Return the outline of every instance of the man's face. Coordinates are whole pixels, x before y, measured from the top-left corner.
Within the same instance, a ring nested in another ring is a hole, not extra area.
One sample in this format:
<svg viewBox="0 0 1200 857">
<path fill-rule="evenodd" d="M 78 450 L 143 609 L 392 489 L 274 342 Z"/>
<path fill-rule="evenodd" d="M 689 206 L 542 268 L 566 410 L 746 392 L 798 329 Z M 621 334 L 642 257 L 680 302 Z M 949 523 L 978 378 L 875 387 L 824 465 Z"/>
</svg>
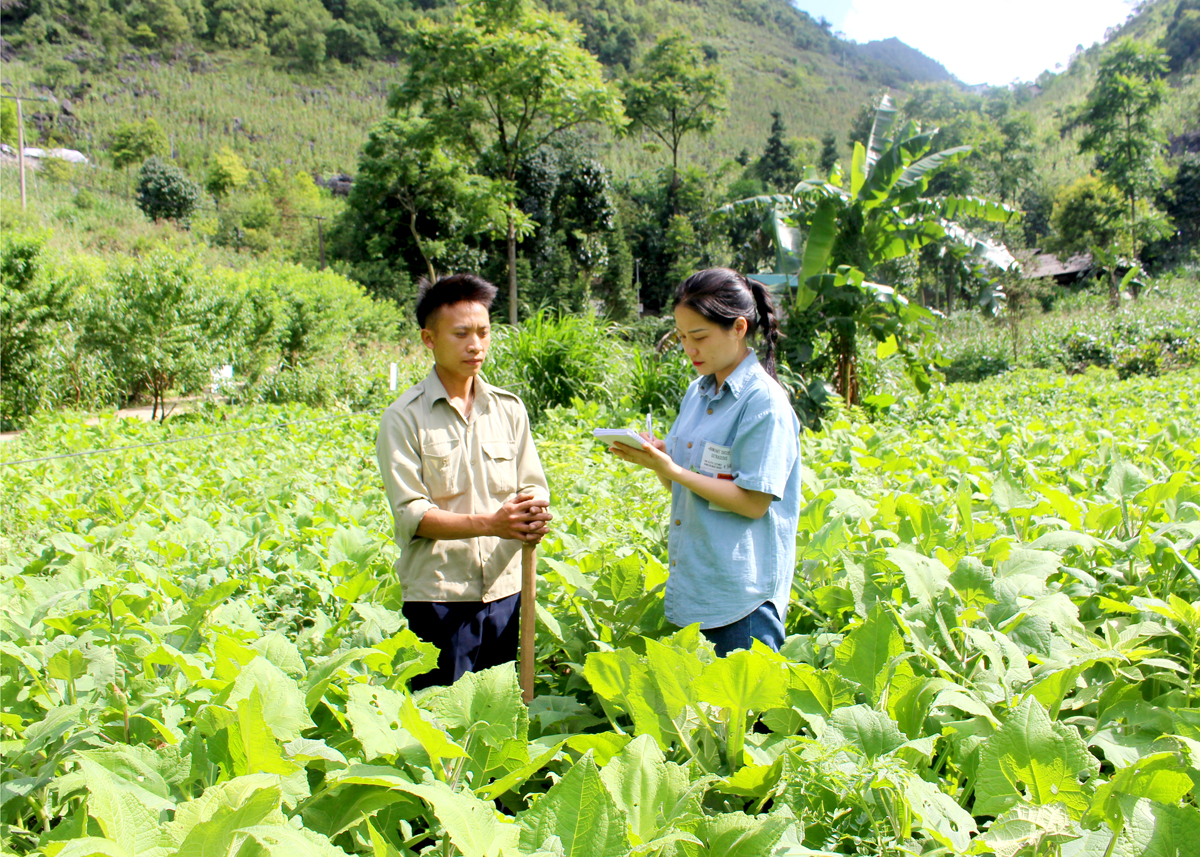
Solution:
<svg viewBox="0 0 1200 857">
<path fill-rule="evenodd" d="M 426 320 L 426 326 L 421 332 L 422 342 L 432 351 L 436 365 L 444 371 L 460 376 L 473 377 L 479 373 L 490 345 L 490 323 L 488 310 L 481 303 L 465 301 L 441 307 L 433 312 Z"/>
</svg>

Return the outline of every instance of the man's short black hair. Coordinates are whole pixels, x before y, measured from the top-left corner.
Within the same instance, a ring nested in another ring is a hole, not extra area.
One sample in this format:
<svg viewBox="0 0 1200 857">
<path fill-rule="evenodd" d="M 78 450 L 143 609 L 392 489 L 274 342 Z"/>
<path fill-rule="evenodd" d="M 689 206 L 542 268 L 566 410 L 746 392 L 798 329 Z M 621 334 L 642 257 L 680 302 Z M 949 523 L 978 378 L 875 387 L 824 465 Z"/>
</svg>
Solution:
<svg viewBox="0 0 1200 857">
<path fill-rule="evenodd" d="M 496 286 L 476 274 L 461 273 L 442 277 L 432 284 L 424 278 L 419 282 L 416 310 L 416 315 L 419 326 L 425 329 L 427 320 L 433 312 L 441 307 L 462 302 L 472 302 L 479 303 L 489 310 L 497 293 Z"/>
</svg>

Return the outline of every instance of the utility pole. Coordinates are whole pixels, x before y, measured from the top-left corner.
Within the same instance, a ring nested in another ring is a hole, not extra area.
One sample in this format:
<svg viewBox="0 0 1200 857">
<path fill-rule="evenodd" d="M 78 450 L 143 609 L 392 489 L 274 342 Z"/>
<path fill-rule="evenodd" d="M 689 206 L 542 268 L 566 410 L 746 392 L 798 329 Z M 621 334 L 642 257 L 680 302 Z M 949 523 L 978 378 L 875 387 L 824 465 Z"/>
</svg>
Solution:
<svg viewBox="0 0 1200 857">
<path fill-rule="evenodd" d="M 22 107 L 21 100 L 50 101 L 47 97 L 25 97 L 9 95 L 0 95 L 0 98 L 14 100 L 16 104 L 18 133 L 18 143 L 17 150 L 21 204 L 23 212 L 26 208 L 27 195 L 26 190 L 25 158 L 24 153 L 25 144 Z"/>
<path fill-rule="evenodd" d="M 23 213 L 26 209 L 26 180 L 24 150 L 25 144 L 24 140 L 22 107 L 20 98 L 16 98 L 16 106 L 18 133 L 18 157 L 19 179 L 21 206 Z"/>
</svg>

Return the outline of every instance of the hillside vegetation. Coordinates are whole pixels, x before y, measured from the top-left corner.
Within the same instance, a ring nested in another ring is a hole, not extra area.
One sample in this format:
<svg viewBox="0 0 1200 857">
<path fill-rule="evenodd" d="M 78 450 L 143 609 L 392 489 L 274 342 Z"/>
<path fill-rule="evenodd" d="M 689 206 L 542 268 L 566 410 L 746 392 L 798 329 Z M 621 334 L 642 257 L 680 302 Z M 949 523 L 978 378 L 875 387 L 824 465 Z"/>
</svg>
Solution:
<svg viewBox="0 0 1200 857">
<path fill-rule="evenodd" d="M 214 148 L 228 144 L 255 168 L 293 164 L 308 171 L 352 173 L 368 127 L 383 114 L 387 90 L 400 80 L 405 57 L 407 28 L 419 17 L 445 18 L 452 12 L 442 4 L 368 0 L 359 3 L 231 4 L 194 2 L 176 18 L 174 0 L 155 0 L 166 12 L 146 17 L 132 5 L 124 13 L 35 11 L 37 4 L 5 6 L 0 18 L 16 56 L 5 63 L 4 83 L 18 91 L 47 93 L 69 101 L 73 117 L 47 116 L 38 123 L 44 135 L 80 148 L 100 162 L 112 133 L 120 123 L 152 116 L 170 132 L 174 155 L 188 168 L 199 168 Z M 683 29 L 715 53 L 731 80 L 730 112 L 721 130 L 687 155 L 709 164 L 761 146 L 775 108 L 796 134 L 814 139 L 831 130 L 844 142 L 852 116 L 882 88 L 949 77 L 939 65 L 897 42 L 880 51 L 843 42 L 784 0 L 728 0 L 576 3 L 569 0 L 548 5 L 582 25 L 585 47 L 596 54 L 611 76 L 622 77 L 661 32 Z M 599 142 L 607 165 L 620 174 L 655 163 L 638 140 L 622 144 L 603 137 Z M 172 27 L 158 25 L 158 18 L 176 21 Z M 351 49 L 349 31 L 358 31 Z"/>
</svg>

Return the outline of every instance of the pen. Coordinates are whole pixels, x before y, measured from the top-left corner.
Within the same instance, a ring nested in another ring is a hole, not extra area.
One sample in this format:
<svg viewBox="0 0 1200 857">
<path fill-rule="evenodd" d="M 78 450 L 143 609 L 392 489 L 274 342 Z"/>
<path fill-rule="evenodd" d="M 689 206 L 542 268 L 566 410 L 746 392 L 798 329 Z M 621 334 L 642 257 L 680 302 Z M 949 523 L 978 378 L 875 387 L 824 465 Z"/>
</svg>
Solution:
<svg viewBox="0 0 1200 857">
<path fill-rule="evenodd" d="M 654 434 L 652 424 L 651 412 L 648 410 L 646 417 L 646 430 L 651 440 L 655 439 L 654 438 Z"/>
</svg>

